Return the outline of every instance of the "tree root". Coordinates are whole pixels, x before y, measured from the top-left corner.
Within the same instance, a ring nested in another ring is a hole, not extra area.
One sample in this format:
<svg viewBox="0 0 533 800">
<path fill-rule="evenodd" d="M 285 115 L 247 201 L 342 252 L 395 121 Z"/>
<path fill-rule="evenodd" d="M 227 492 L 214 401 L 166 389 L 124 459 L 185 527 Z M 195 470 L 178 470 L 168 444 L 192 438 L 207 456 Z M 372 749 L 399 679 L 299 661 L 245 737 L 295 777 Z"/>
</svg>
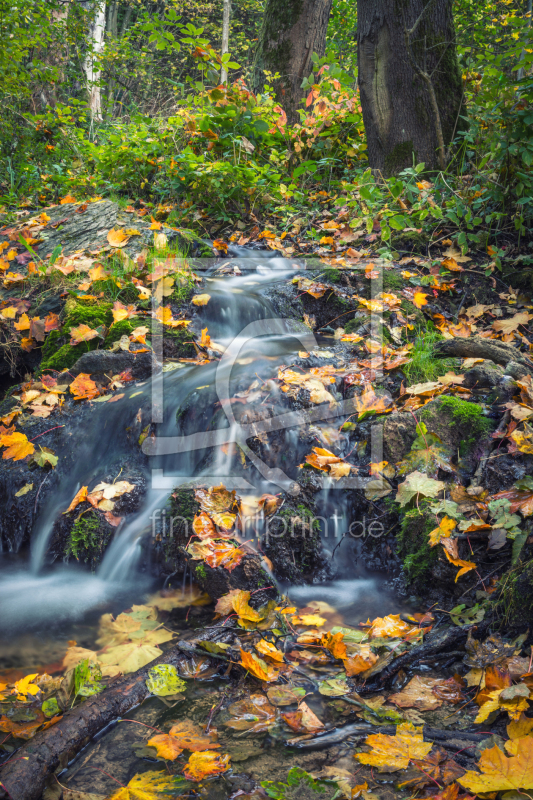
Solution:
<svg viewBox="0 0 533 800">
<path fill-rule="evenodd" d="M 170 664 L 176 666 L 189 658 L 196 649 L 186 642 L 179 642 L 164 654 L 138 671 L 115 680 L 101 693 L 89 698 L 79 706 L 66 712 L 61 720 L 50 728 L 38 733 L 15 753 L 13 758 L 5 763 L 0 770 L 0 798 L 14 800 L 37 800 L 41 797 L 47 777 L 56 770 L 65 768 L 72 759 L 94 736 L 147 698 L 150 693 L 146 686 L 146 680 L 150 669 L 157 664 Z M 218 628 L 206 632 L 204 639 L 223 641 L 234 638 L 229 624 L 227 630 Z M 211 658 L 207 653 L 202 653 L 204 657 Z"/>
<path fill-rule="evenodd" d="M 507 367 L 512 362 L 518 366 L 522 367 L 521 373 L 526 374 L 533 371 L 533 361 L 510 344 L 496 340 L 475 336 L 474 337 L 464 338 L 459 337 L 439 342 L 434 348 L 434 355 L 438 357 L 445 357 L 482 358 Z"/>
</svg>

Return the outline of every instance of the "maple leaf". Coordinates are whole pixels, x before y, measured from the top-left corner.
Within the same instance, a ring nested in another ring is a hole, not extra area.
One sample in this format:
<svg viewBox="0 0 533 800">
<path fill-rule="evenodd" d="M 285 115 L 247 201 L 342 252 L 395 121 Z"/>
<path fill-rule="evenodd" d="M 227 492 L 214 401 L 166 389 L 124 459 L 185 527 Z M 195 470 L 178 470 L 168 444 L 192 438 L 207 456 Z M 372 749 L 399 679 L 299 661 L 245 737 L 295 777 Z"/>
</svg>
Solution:
<svg viewBox="0 0 533 800">
<path fill-rule="evenodd" d="M 370 753 L 355 753 L 355 758 L 365 765 L 380 767 L 387 767 L 390 771 L 407 768 L 410 762 L 415 759 L 420 760 L 426 757 L 432 748 L 432 743 L 424 743 L 422 734 L 423 726 L 416 727 L 410 723 L 404 723 L 397 726 L 396 735 L 376 734 L 370 734 L 364 743 L 372 749 Z"/>
<path fill-rule="evenodd" d="M 332 654 L 334 658 L 342 659 L 346 658 L 347 652 L 346 646 L 343 640 L 345 635 L 341 632 L 334 634 L 327 632 L 322 635 L 320 644 L 324 647 Z"/>
<path fill-rule="evenodd" d="M 174 760 L 184 750 L 189 750 L 193 752 L 199 752 L 218 748 L 222 745 L 216 742 L 217 736 L 216 730 L 212 729 L 208 735 L 204 735 L 202 727 L 198 724 L 190 720 L 183 720 L 172 726 L 168 735 L 161 734 L 153 737 L 148 741 L 148 745 L 156 747 L 159 755 L 167 760 Z"/>
<path fill-rule="evenodd" d="M 69 343 L 73 346 L 85 341 L 89 341 L 93 339 L 99 335 L 98 331 L 94 329 L 91 329 L 88 325 L 84 324 L 80 324 L 79 326 L 71 328 L 70 333 L 71 338 Z"/>
<path fill-rule="evenodd" d="M 191 302 L 196 306 L 204 306 L 208 303 L 211 298 L 210 294 L 200 294 L 193 296 Z"/>
<path fill-rule="evenodd" d="M 320 730 L 324 729 L 324 725 L 309 707 L 306 703 L 302 701 L 299 706 L 298 710 L 294 712 L 287 712 L 281 715 L 283 719 L 292 730 L 298 733 L 314 733 Z"/>
<path fill-rule="evenodd" d="M 231 572 L 241 562 L 245 555 L 245 551 L 237 547 L 228 542 L 225 541 L 213 543 L 208 555 L 204 559 L 207 564 L 213 568 L 221 566 Z"/>
<path fill-rule="evenodd" d="M 402 483 L 398 485 L 398 491 L 395 500 L 403 507 L 416 496 L 435 497 L 445 488 L 444 482 L 432 479 L 418 471 L 415 471 L 407 476 L 406 480 Z"/>
<path fill-rule="evenodd" d="M 383 395 L 377 396 L 371 385 L 365 385 L 362 395 L 353 397 L 358 413 L 358 420 L 361 421 L 368 416 L 373 414 L 388 413 L 393 410 L 394 402 L 388 395 Z"/>
<path fill-rule="evenodd" d="M 64 197 L 59 199 L 60 205 L 66 204 L 77 203 L 76 199 L 72 195 L 68 194 Z"/>
<path fill-rule="evenodd" d="M 28 699 L 27 695 L 34 696 L 38 694 L 40 690 L 39 686 L 32 682 L 38 677 L 38 673 L 28 675 L 14 683 L 14 690 L 17 694 L 17 700 L 25 703 Z"/>
<path fill-rule="evenodd" d="M 26 435 L 18 432 L 6 433 L 0 436 L 0 445 L 6 448 L 1 456 L 5 460 L 11 459 L 15 461 L 21 460 L 34 453 L 36 447 L 28 440 Z"/>
<path fill-rule="evenodd" d="M 61 326 L 58 314 L 50 312 L 45 318 L 45 333 L 51 332 L 51 331 L 59 329 Z"/>
<path fill-rule="evenodd" d="M 450 538 L 443 538 L 441 541 L 446 557 L 453 565 L 461 567 L 455 578 L 455 582 L 464 574 L 477 567 L 477 565 L 473 562 L 465 561 L 459 558 L 458 549 L 458 541 Z"/>
<path fill-rule="evenodd" d="M 230 491 L 225 488 L 222 483 L 218 486 L 206 488 L 200 487 L 195 490 L 195 498 L 199 503 L 202 510 L 210 514 L 214 512 L 220 512 L 230 511 L 238 507 L 235 490 Z"/>
<path fill-rule="evenodd" d="M 228 244 L 222 240 L 221 239 L 217 239 L 213 241 L 213 247 L 224 254 L 227 254 L 228 250 Z"/>
<path fill-rule="evenodd" d="M 442 520 L 440 520 L 438 527 L 432 530 L 429 534 L 429 541 L 431 546 L 434 546 L 440 542 L 442 538 L 446 538 L 450 537 L 451 533 L 456 526 L 456 522 L 445 515 Z"/>
<path fill-rule="evenodd" d="M 526 737 L 505 742 L 505 749 L 510 754 L 509 758 L 498 746 L 483 750 L 478 765 L 480 772 L 468 771 L 457 781 L 464 787 L 475 794 L 489 792 L 527 790 L 533 788 L 533 737 Z"/>
<path fill-rule="evenodd" d="M 179 777 L 170 775 L 165 771 L 159 772 L 149 771 L 133 777 L 128 783 L 127 786 L 119 788 L 105 800 L 169 800 L 170 797 L 177 797 L 180 792 L 182 780 Z"/>
<path fill-rule="evenodd" d="M 133 317 L 137 314 L 137 310 L 136 306 L 131 304 L 126 306 L 119 301 L 115 301 L 113 305 L 113 319 L 115 323 Z"/>
<path fill-rule="evenodd" d="M 92 399 L 100 394 L 95 382 L 91 379 L 90 374 L 80 373 L 70 385 L 69 389 L 76 400 L 87 399 Z"/>
<path fill-rule="evenodd" d="M 149 230 L 153 230 L 157 231 L 161 230 L 162 224 L 161 222 L 156 221 L 154 217 L 151 214 L 151 220 L 152 224 L 150 225 Z"/>
<path fill-rule="evenodd" d="M 38 728 L 43 724 L 43 720 L 41 719 L 35 721 L 23 723 L 17 723 L 5 716 L 0 716 L 0 731 L 9 733 L 15 737 L 27 740 L 33 737 Z"/>
<path fill-rule="evenodd" d="M 379 618 L 374 619 L 370 626 L 368 634 L 370 638 L 394 638 L 405 635 L 413 630 L 412 626 L 400 619 L 400 614 L 396 615 L 388 615 L 383 618 Z"/>
<path fill-rule="evenodd" d="M 492 324 L 493 329 L 504 334 L 508 334 L 517 330 L 520 325 L 527 325 L 528 321 L 533 318 L 533 315 L 525 311 L 516 314 L 511 318 L 504 320 L 498 320 Z"/>
<path fill-rule="evenodd" d="M 230 767 L 230 756 L 227 754 L 223 755 L 215 752 L 205 751 L 206 752 L 193 753 L 183 771 L 184 776 L 191 781 L 198 782 L 207 777 L 223 773 L 227 771 Z"/>
<path fill-rule="evenodd" d="M 155 318 L 159 320 L 162 324 L 173 328 L 186 327 L 191 323 L 187 320 L 178 320 L 174 319 L 172 313 L 171 309 L 167 307 L 159 306 L 154 314 Z"/>
<path fill-rule="evenodd" d="M 378 656 L 374 653 L 369 645 L 364 644 L 359 647 L 359 651 L 355 655 L 351 655 L 343 659 L 344 666 L 347 674 L 349 677 L 353 677 L 373 667 L 378 662 Z"/>
<path fill-rule="evenodd" d="M 246 731 L 257 733 L 266 731 L 273 727 L 276 723 L 276 709 L 263 694 L 251 694 L 250 696 L 231 705 L 228 710 L 232 718 L 225 722 L 224 725 L 235 730 Z M 298 698 L 293 693 L 291 702 L 295 702 Z"/>
<path fill-rule="evenodd" d="M 415 291 L 412 300 L 413 304 L 419 308 L 421 308 L 427 304 L 427 299 L 428 295 L 420 291 Z"/>
<path fill-rule="evenodd" d="M 240 651 L 241 655 L 241 665 L 255 677 L 262 681 L 270 682 L 278 679 L 278 671 L 269 666 L 261 659 L 254 654 L 244 651 L 241 647 Z"/>
<path fill-rule="evenodd" d="M 250 593 L 249 591 L 235 590 L 229 593 L 231 597 L 231 606 L 240 618 L 252 622 L 258 622 L 264 619 L 264 614 L 254 609 L 249 605 Z M 217 606 L 216 611 L 218 608 L 218 602 Z"/>
<path fill-rule="evenodd" d="M 124 247 L 128 242 L 130 237 L 126 235 L 123 229 L 116 229 L 114 228 L 109 231 L 107 235 L 107 239 L 110 245 L 114 247 L 119 248 Z"/>
</svg>

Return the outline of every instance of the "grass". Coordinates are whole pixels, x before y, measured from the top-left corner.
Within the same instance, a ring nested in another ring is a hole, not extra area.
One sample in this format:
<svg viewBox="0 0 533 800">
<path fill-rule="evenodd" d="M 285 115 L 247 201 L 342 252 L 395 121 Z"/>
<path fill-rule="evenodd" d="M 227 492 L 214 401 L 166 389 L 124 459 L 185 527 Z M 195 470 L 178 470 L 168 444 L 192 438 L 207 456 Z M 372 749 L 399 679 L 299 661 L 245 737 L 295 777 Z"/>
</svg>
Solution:
<svg viewBox="0 0 533 800">
<path fill-rule="evenodd" d="M 444 359 L 434 356 L 435 346 L 443 337 L 436 331 L 417 329 L 414 347 L 410 352 L 411 361 L 402 368 L 410 384 L 418 382 L 434 381 L 440 376 L 451 370 L 457 369 L 460 361 L 454 358 Z"/>
</svg>

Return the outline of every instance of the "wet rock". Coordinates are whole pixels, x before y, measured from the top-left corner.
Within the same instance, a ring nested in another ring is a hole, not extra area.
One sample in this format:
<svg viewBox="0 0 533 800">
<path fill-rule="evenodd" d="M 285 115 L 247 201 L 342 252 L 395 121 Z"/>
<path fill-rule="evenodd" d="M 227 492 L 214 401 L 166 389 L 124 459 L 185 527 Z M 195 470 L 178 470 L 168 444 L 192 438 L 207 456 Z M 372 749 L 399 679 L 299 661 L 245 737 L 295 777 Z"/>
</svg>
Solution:
<svg viewBox="0 0 533 800">
<path fill-rule="evenodd" d="M 437 434 L 455 456 L 459 451 L 461 457 L 468 457 L 496 427 L 493 421 L 484 416 L 482 406 L 447 396 L 439 396 L 411 414 L 399 412 L 381 419 L 372 427 L 372 435 L 381 439 L 383 444 L 383 458 L 391 463 L 396 463 L 404 458 L 410 450 L 416 435 L 416 424 L 420 421 L 424 422 L 429 432 Z"/>
<path fill-rule="evenodd" d="M 525 366 L 515 361 L 510 361 L 507 365 L 505 371 L 505 375 L 517 380 L 523 379 L 526 375 L 531 374 L 532 369 Z"/>
<path fill-rule="evenodd" d="M 95 350 L 83 354 L 69 371 L 74 378 L 81 373 L 91 374 L 93 380 L 98 374 L 115 375 L 125 370 L 131 370 L 134 379 L 144 379 L 152 376 L 153 371 L 158 372 L 162 369 L 152 352 L 141 353 L 137 355 L 126 351 L 114 352 L 103 350 Z"/>
<path fill-rule="evenodd" d="M 481 389 L 490 388 L 497 386 L 504 372 L 503 367 L 489 360 L 479 364 L 477 364 L 465 373 L 465 379 L 462 385 L 466 388 L 472 389 L 477 388 Z"/>
</svg>

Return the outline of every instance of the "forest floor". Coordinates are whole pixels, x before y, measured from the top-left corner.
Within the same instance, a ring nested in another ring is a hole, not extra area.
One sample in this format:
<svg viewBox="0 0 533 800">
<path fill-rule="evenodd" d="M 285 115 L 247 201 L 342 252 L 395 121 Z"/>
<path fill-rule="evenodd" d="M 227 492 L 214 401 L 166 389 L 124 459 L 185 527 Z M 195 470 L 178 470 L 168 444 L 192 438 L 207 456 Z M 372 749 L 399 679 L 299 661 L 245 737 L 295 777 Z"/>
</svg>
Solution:
<svg viewBox="0 0 533 800">
<path fill-rule="evenodd" d="M 432 246 L 407 232 L 397 259 L 372 255 L 372 233 L 343 243 L 342 209 L 334 216 L 327 206 L 316 222 L 339 248 L 305 245 L 301 232 L 282 237 L 258 226 L 213 243 L 107 200 L 92 204 L 65 204 L 25 215 L 0 230 L 3 283 L 0 306 L 2 325 L 1 488 L 5 503 L 0 530 L 4 550 L 26 552 L 38 514 L 80 464 L 78 448 L 97 419 L 107 418 L 117 450 L 100 449 L 97 479 L 73 493 L 52 527 L 47 560 L 98 565 L 124 519 L 140 510 L 147 492 L 146 467 L 158 444 L 148 396 L 139 389 L 161 369 L 172 374 L 176 364 L 209 370 L 224 361 L 224 351 L 205 323 L 212 302 L 209 278 L 239 279 L 241 247 L 282 256 L 293 273 L 260 289 L 278 316 L 299 323 L 302 337 L 313 333 L 316 343 L 238 383 L 228 401 L 239 424 L 259 426 L 232 455 L 243 471 L 248 460 L 283 472 L 288 482 L 252 501 L 224 488 L 185 488 L 172 495 L 170 513 L 191 521 L 195 536 L 178 534 L 169 549 L 162 535 L 152 543 L 151 568 L 162 583 L 188 567 L 198 587 L 164 590 L 116 615 L 104 614 L 83 646 L 71 641 L 61 663 L 18 664 L 0 673 L 4 765 L 0 771 L 0 797 L 25 798 L 166 797 L 437 797 L 446 800 L 488 792 L 529 790 L 533 782 L 526 774 L 533 759 L 533 718 L 528 717 L 532 651 L 529 631 L 533 596 L 533 427 L 531 297 L 503 282 L 485 256 L 457 250 L 445 231 Z M 356 554 L 371 575 L 385 575 L 399 612 L 354 622 L 328 602 L 312 600 L 300 608 L 272 585 L 272 575 L 285 586 L 330 582 L 345 575 L 313 521 L 322 514 L 323 488 L 336 484 L 349 520 L 379 524 L 380 535 L 359 537 Z M 293 532 L 250 546 L 241 523 L 245 501 L 265 521 L 286 515 Z M 203 407 L 193 397 L 183 404 L 182 432 L 188 433 L 209 405 L 208 425 L 222 414 L 210 377 Z M 288 450 L 284 434 L 264 422 L 289 412 L 303 416 L 295 446 Z"/>
</svg>

